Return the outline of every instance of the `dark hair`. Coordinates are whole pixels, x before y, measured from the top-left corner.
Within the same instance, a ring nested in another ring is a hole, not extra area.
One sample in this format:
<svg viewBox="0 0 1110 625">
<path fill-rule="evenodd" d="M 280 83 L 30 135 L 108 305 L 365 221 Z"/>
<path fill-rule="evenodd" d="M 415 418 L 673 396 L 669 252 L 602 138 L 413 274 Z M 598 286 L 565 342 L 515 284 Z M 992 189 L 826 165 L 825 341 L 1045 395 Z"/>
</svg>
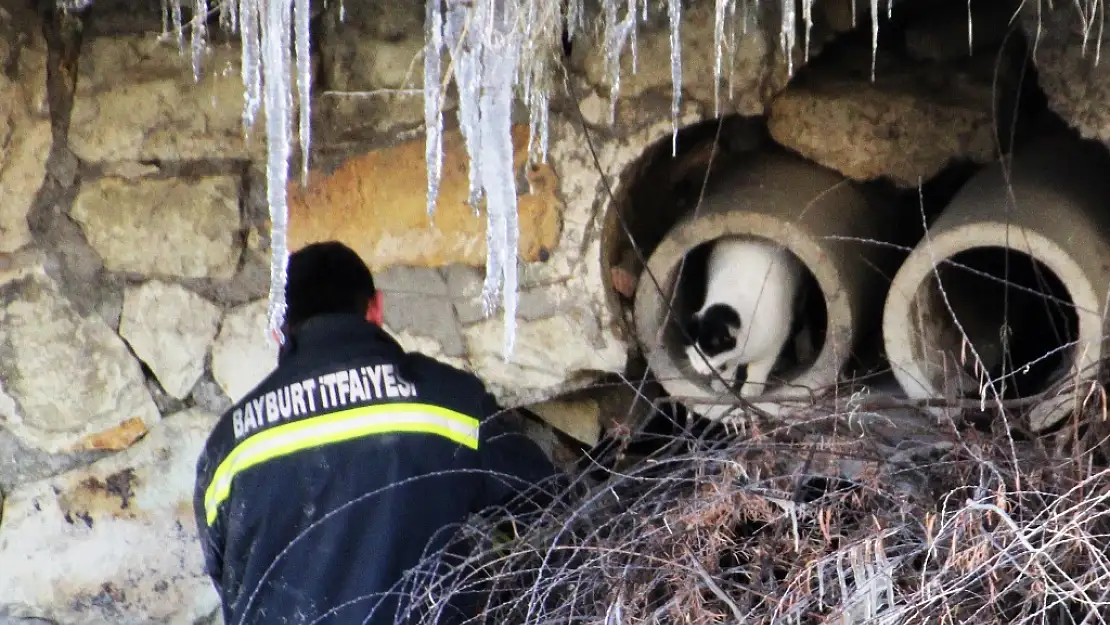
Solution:
<svg viewBox="0 0 1110 625">
<path fill-rule="evenodd" d="M 289 256 L 285 294 L 287 309 L 285 316 L 285 327 L 292 329 L 313 316 L 324 314 L 344 313 L 364 315 L 376 292 L 372 275 L 368 267 L 355 251 L 338 241 L 328 241 L 309 244 Z"/>
</svg>

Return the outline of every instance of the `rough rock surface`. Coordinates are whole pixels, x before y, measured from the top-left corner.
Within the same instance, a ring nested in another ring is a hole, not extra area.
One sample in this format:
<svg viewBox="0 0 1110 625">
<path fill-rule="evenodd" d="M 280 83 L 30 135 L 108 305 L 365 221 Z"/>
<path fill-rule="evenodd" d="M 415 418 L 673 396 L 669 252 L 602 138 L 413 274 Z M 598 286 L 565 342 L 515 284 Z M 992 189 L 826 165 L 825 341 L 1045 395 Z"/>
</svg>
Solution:
<svg viewBox="0 0 1110 625">
<path fill-rule="evenodd" d="M 46 93 L 46 45 L 37 21 L 27 21 L 28 17 L 24 12 L 12 13 L 0 7 L 0 199 L 0 253 L 11 252 L 29 243 L 31 238 L 26 218 L 38 189 L 44 180 L 52 139 Z"/>
<path fill-rule="evenodd" d="M 94 181 L 83 186 L 74 203 L 71 214 L 80 224 L 89 242 L 103 258 L 105 267 L 110 270 L 187 278 L 230 278 L 236 270 L 241 253 L 237 240 L 240 223 L 238 178 L 228 176 L 213 176 L 196 179 L 146 179 L 134 181 L 110 177 Z"/>
<path fill-rule="evenodd" d="M 144 385 L 142 371 L 120 338 L 96 315 L 82 316 L 74 309 L 41 265 L 28 264 L 0 274 L 0 407 L 0 419 L 28 444 L 52 452 L 85 447 L 84 440 L 134 419 L 148 425 L 157 421 L 159 413 Z"/>
<path fill-rule="evenodd" d="M 0 616 L 6 611 L 66 623 L 126 625 L 155 622 L 190 623 L 211 613 L 219 603 L 209 579 L 204 575 L 192 505 L 195 462 L 216 417 L 192 410 L 171 415 L 156 425 L 143 440 L 131 448 L 84 468 L 23 486 L 5 498 L 0 535 Z"/>
<path fill-rule="evenodd" d="M 423 37 L 424 10 L 422 5 L 379 1 L 354 3 L 346 5 L 341 21 L 336 11 L 326 16 L 320 38 L 322 51 L 322 79 L 334 94 L 320 101 L 322 116 L 335 134 L 344 138 L 384 132 L 405 130 L 423 123 Z"/>
<path fill-rule="evenodd" d="M 1037 68 L 1039 84 L 1047 96 L 1050 107 L 1085 138 L 1096 139 L 1110 146 L 1110 65 L 1105 56 L 1110 47 L 1110 30 L 1100 27 L 1101 17 L 1092 18 L 1081 15 L 1079 9 L 1088 5 L 1081 3 L 1053 3 L 1024 3 L 1021 18 L 1021 25 L 1030 43 L 1032 58 Z"/>
<path fill-rule="evenodd" d="M 465 357 L 454 357 L 443 354 L 441 345 L 435 339 L 419 334 L 415 334 L 405 330 L 393 328 L 386 322 L 383 327 L 405 350 L 418 352 L 445 363 L 463 370 L 474 370 Z"/>
<path fill-rule="evenodd" d="M 217 331 L 222 312 L 217 306 L 179 285 L 154 280 L 137 287 L 129 288 L 125 294 L 119 332 L 135 353 L 152 371 L 167 394 L 179 399 L 186 398 L 204 372 L 207 351 Z"/>
<path fill-rule="evenodd" d="M 557 429 L 581 442 L 591 445 L 598 443 L 601 432 L 601 406 L 597 400 L 589 397 L 550 400 L 531 406 L 530 410 Z"/>
<path fill-rule="evenodd" d="M 267 300 L 263 299 L 236 307 L 226 313 L 212 349 L 212 369 L 214 378 L 229 398 L 234 402 L 239 400 L 270 373 L 277 364 L 278 345 L 267 334 Z"/>
<path fill-rule="evenodd" d="M 228 45 L 211 46 L 205 59 L 200 82 L 194 82 L 190 56 L 182 54 L 175 42 L 152 33 L 144 36 L 98 37 L 85 42 L 82 52 L 69 136 L 71 147 L 82 160 L 95 162 L 198 159 L 207 157 L 224 158 L 244 158 L 260 152 L 264 145 L 255 132 L 249 145 L 243 140 L 242 124 L 243 90 L 238 50 Z M 257 123 L 265 123 L 261 113 Z"/>
<path fill-rule="evenodd" d="M 516 405 L 544 400 L 549 388 L 558 387 L 566 382 L 566 371 L 604 371 L 612 368 L 613 363 L 624 361 L 627 347 L 607 333 L 583 331 L 591 326 L 592 311 L 585 309 L 572 309 L 554 317 L 520 324 L 517 329 L 517 346 L 509 362 L 504 361 L 502 323 L 501 318 L 492 318 L 464 329 L 471 361 L 475 369 L 479 371 L 493 392 L 500 397 L 512 398 L 509 403 Z"/>
<path fill-rule="evenodd" d="M 775 141 L 854 180 L 866 181 L 886 176 L 901 186 L 912 187 L 938 174 L 943 168 L 957 161 L 987 162 L 995 158 L 995 87 L 991 73 L 994 58 L 980 58 L 979 73 L 929 65 L 911 66 L 903 63 L 879 62 L 874 83 L 870 79 L 870 51 L 859 48 L 841 60 L 843 71 L 828 71 L 807 80 L 800 78 L 783 92 L 771 105 L 768 127 Z"/>
<path fill-rule="evenodd" d="M 451 357 L 459 357 L 466 354 L 456 317 L 455 309 L 449 296 L 447 282 L 437 270 L 426 268 L 396 266 L 375 274 L 375 286 L 383 295 L 385 324 L 395 329 L 425 335 L 434 340 L 442 354 Z"/>
<path fill-rule="evenodd" d="M 781 48 L 777 28 L 759 28 L 755 21 L 765 24 L 782 24 L 781 5 L 774 3 L 759 3 L 758 15 L 751 13 L 746 34 L 738 10 L 734 52 L 731 57 L 726 52 L 723 59 L 719 98 L 721 114 L 759 115 L 764 112 L 766 103 L 787 84 L 791 74 L 806 64 L 804 34 L 800 36 L 789 57 Z M 637 98 L 653 93 L 664 94 L 668 101 L 672 90 L 670 29 L 665 10 L 650 16 L 651 24 L 638 26 L 635 60 L 629 46 L 622 55 L 618 103 L 618 120 L 629 121 L 625 116 L 637 116 Z M 682 88 L 686 96 L 712 109 L 714 104 L 715 21 L 713 4 L 695 4 L 684 6 L 681 32 L 683 65 Z M 592 53 L 587 56 L 576 56 L 580 68 L 591 85 L 607 91 L 612 87 L 611 72 L 603 55 Z M 830 25 L 823 14 L 818 14 L 811 36 L 810 59 L 817 55 L 831 31 Z M 595 123 L 608 123 L 609 106 L 606 101 L 603 115 L 590 120 Z M 582 49 L 595 50 L 599 44 L 591 38 Z"/>
</svg>

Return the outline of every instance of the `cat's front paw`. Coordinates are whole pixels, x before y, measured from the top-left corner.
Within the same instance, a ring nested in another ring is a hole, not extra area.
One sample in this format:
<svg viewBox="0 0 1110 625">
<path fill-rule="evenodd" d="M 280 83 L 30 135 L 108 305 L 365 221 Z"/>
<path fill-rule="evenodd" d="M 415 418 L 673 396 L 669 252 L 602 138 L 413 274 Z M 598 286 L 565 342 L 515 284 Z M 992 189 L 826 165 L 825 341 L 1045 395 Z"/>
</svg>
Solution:
<svg viewBox="0 0 1110 625">
<path fill-rule="evenodd" d="M 713 392 L 723 395 L 725 394 L 730 393 L 730 385 L 727 380 L 720 377 L 715 376 L 710 379 L 710 387 Z"/>
<path fill-rule="evenodd" d="M 747 399 L 756 397 L 762 394 L 764 385 L 749 381 L 746 381 L 741 387 L 739 393 L 741 397 Z"/>
<path fill-rule="evenodd" d="M 691 369 L 698 375 L 703 376 L 715 376 L 714 369 L 705 356 L 698 352 L 688 349 L 686 353 L 687 360 Z"/>
</svg>

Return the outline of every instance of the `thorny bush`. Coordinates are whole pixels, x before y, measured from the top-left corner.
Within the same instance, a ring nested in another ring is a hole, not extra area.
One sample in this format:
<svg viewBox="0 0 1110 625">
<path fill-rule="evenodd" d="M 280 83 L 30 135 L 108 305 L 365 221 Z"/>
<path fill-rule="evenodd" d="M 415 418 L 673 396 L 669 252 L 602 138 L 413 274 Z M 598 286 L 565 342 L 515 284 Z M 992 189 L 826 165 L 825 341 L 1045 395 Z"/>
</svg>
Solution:
<svg viewBox="0 0 1110 625">
<path fill-rule="evenodd" d="M 997 415 L 991 428 L 979 429 L 952 420 L 932 421 L 907 432 L 904 422 L 891 430 L 889 417 L 841 405 L 807 415 L 805 422 L 737 433 L 706 432 L 675 437 L 662 449 L 623 468 L 577 475 L 579 488 L 537 522 L 513 525 L 515 537 L 495 545 L 493 521 L 470 524 L 458 538 L 480 544 L 477 554 L 455 575 L 416 583 L 415 602 L 436 609 L 449 594 L 479 590 L 487 594 L 473 623 L 606 623 L 760 624 L 861 623 L 1006 623 L 1011 625 L 1105 623 L 1110 610 L 1110 476 L 1102 448 L 1108 430 L 1096 414 L 1056 435 L 1057 445 L 1020 437 Z"/>
</svg>

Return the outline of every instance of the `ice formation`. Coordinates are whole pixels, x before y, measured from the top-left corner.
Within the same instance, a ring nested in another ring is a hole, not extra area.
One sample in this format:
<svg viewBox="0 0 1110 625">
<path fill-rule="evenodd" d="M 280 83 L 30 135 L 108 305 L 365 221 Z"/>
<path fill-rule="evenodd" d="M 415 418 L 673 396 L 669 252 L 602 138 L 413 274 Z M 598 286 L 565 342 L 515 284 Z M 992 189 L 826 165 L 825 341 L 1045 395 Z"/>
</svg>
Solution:
<svg viewBox="0 0 1110 625">
<path fill-rule="evenodd" d="M 511 131 L 513 105 L 518 88 L 531 109 L 529 151 L 530 160 L 545 161 L 548 144 L 548 100 L 544 54 L 553 50 L 561 34 L 562 18 L 555 3 L 538 0 L 426 0 L 425 97 L 426 148 L 428 178 L 427 203 L 429 216 L 435 211 L 442 168 L 443 81 L 441 71 L 442 53 L 448 50 L 451 64 L 449 78 L 453 78 L 459 95 L 457 114 L 469 161 L 469 203 L 478 211 L 484 199 L 487 224 L 487 251 L 486 274 L 481 296 L 486 315 L 491 312 L 499 296 L 503 307 L 504 356 L 507 360 L 514 347 L 518 275 L 517 251 L 519 238 L 516 176 Z"/>
<path fill-rule="evenodd" d="M 302 180 L 307 178 L 310 141 L 310 0 L 216 0 L 221 27 L 241 37 L 241 70 L 244 87 L 243 126 L 245 135 L 249 136 L 258 112 L 264 110 L 267 151 L 267 195 L 271 224 L 271 258 L 268 312 L 268 329 L 283 340 L 280 332 L 285 310 L 284 292 L 287 266 L 287 187 L 289 176 L 289 163 L 293 145 L 293 89 L 297 90 L 299 114 L 297 136 L 301 153 Z M 185 48 L 184 32 L 188 30 L 194 77 L 199 80 L 207 38 L 207 24 L 210 14 L 210 0 L 191 0 L 189 22 L 183 19 L 183 0 L 163 0 L 164 30 L 176 36 L 180 47 Z"/>
<path fill-rule="evenodd" d="M 586 0 L 425 0 L 425 29 L 424 84 L 427 174 L 427 209 L 430 219 L 436 207 L 442 170 L 443 102 L 448 84 L 453 79 L 459 95 L 457 113 L 469 161 L 469 202 L 478 212 L 484 199 L 487 222 L 487 267 L 481 298 L 488 315 L 500 296 L 504 317 L 504 357 L 511 355 L 515 337 L 518 238 L 516 169 L 511 134 L 511 115 L 515 98 L 521 95 L 530 113 L 529 161 L 547 161 L 549 100 L 562 36 L 572 39 L 588 27 Z M 219 9 L 220 27 L 241 36 L 244 133 L 249 135 L 259 110 L 266 111 L 267 195 L 271 220 L 271 278 L 268 312 L 270 331 L 277 331 L 283 321 L 287 255 L 287 182 L 294 138 L 300 145 L 302 179 L 307 177 L 310 142 L 310 0 L 211 0 Z M 630 53 L 632 73 L 637 72 L 637 27 L 648 19 L 649 0 L 600 0 L 600 16 L 604 27 L 601 43 L 610 81 L 611 119 L 615 119 L 623 55 Z M 165 30 L 174 34 L 184 50 L 187 27 L 195 77 L 199 79 L 210 13 L 209 0 L 162 0 Z M 760 15 L 760 0 L 715 0 L 715 93 L 719 115 L 721 77 L 730 72 L 735 53 L 737 7 L 742 6 L 742 32 L 746 34 L 750 15 Z M 682 89 L 681 0 L 663 0 L 670 24 L 673 137 L 677 138 Z M 800 1 L 807 53 L 814 0 L 774 0 L 781 3 L 780 43 L 792 73 Z M 879 0 L 870 0 L 873 48 L 877 46 Z M 56 0 L 60 8 L 77 11 L 95 0 Z M 298 98 L 298 133 L 292 133 L 294 84 Z M 190 20 L 185 24 L 183 4 L 189 8 Z M 442 68 L 445 52 L 450 64 Z"/>
</svg>

